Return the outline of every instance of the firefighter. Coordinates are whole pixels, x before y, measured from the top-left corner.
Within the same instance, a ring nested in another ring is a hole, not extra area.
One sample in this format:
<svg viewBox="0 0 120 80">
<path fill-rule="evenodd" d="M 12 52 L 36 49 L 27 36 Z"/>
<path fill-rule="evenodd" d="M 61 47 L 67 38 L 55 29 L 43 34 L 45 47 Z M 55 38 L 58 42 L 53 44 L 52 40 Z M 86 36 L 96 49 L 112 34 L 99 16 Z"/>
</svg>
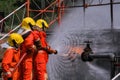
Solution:
<svg viewBox="0 0 120 80">
<path fill-rule="evenodd" d="M 39 33 L 40 40 L 41 44 L 41 49 L 43 49 L 47 51 L 49 55 L 50 54 L 52 53 L 56 54 L 56 50 L 52 49 L 49 45 L 46 40 L 46 34 L 45 30 L 49 28 L 49 27 L 48 23 L 44 20 L 42 19 L 40 19 L 36 21 L 36 26 L 35 26 L 37 29 Z"/>
<path fill-rule="evenodd" d="M 40 39 L 40 43 L 36 43 L 38 44 L 36 45 L 38 50 L 38 52 L 39 53 L 35 54 L 34 59 L 34 75 L 33 80 L 47 80 L 47 72 L 46 67 L 48 60 L 48 54 L 54 53 L 55 55 L 57 52 L 58 51 L 51 49 L 46 40 L 46 36 L 45 29 L 49 27 L 46 21 L 42 19 L 40 19 L 36 21 L 36 26 L 33 27 L 34 31 L 35 34 L 39 35 Z"/>
<path fill-rule="evenodd" d="M 32 18 L 28 17 L 27 17 L 23 19 L 21 26 L 21 27 L 25 30 L 21 33 L 24 39 L 24 41 L 21 46 L 21 51 L 22 49 L 21 54 L 21 56 L 25 54 L 27 54 L 24 58 L 22 62 L 21 63 L 21 70 L 22 68 L 21 72 L 22 72 L 21 76 L 21 80 L 31 80 L 32 78 L 32 68 L 33 70 L 32 65 L 33 62 L 32 61 L 33 53 L 35 52 L 36 48 L 34 44 L 34 39 L 35 41 L 34 36 L 34 35 L 31 29 L 33 28 L 31 26 L 35 25 L 35 22 Z"/>
<path fill-rule="evenodd" d="M 8 44 L 11 46 L 7 48 L 4 54 L 2 61 L 2 67 L 3 71 L 2 76 L 3 76 L 3 80 L 19 80 L 19 70 L 17 66 L 16 66 L 19 61 L 20 57 L 20 47 L 19 47 L 21 43 L 23 43 L 24 40 L 23 39 L 21 35 L 17 33 L 14 33 L 10 34 L 10 35 L 8 39 Z"/>
</svg>

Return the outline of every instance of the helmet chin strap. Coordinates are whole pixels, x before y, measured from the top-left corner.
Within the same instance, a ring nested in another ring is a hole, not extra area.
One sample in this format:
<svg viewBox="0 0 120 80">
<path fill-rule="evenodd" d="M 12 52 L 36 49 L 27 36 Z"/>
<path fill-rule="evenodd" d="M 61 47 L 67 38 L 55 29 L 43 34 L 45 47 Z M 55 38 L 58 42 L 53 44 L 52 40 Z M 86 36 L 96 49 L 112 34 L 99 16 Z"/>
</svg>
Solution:
<svg viewBox="0 0 120 80">
<path fill-rule="evenodd" d="M 43 22 L 42 23 L 42 28 L 44 32 L 45 30 L 45 26 Z"/>
<path fill-rule="evenodd" d="M 14 45 L 15 48 L 18 48 L 18 46 L 15 40 L 13 39 L 12 41 Z"/>
<path fill-rule="evenodd" d="M 27 24 L 30 26 L 31 30 L 33 30 L 33 25 L 30 23 Z"/>
</svg>

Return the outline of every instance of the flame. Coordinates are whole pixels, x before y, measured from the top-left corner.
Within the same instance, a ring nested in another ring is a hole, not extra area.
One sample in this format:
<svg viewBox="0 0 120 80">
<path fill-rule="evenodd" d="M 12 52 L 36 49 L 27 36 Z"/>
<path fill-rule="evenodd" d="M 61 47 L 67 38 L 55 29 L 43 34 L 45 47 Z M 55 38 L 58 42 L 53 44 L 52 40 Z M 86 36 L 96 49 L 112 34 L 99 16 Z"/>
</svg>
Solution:
<svg viewBox="0 0 120 80">
<path fill-rule="evenodd" d="M 69 47 L 69 49 L 68 53 L 69 53 L 73 52 L 77 54 L 82 54 L 83 50 L 84 52 L 84 47 L 82 46 L 73 46 Z"/>
<path fill-rule="evenodd" d="M 82 54 L 84 48 L 80 46 L 81 47 L 73 47 L 73 51 L 78 54 Z"/>
</svg>

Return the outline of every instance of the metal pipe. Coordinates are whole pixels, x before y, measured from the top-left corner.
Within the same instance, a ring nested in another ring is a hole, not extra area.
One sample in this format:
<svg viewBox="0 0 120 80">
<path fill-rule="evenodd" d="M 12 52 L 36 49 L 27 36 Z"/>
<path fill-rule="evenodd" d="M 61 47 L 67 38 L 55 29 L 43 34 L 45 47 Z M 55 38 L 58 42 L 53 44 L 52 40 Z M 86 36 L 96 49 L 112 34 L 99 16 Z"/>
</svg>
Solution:
<svg viewBox="0 0 120 80">
<path fill-rule="evenodd" d="M 103 4 L 96 4 L 88 5 L 88 7 L 101 6 L 110 5 L 111 3 L 105 3 Z M 85 7 L 82 5 L 78 5 L 76 6 L 64 6 L 64 8 L 70 8 L 81 7 Z M 113 3 L 111 4 L 120 4 L 120 2 L 115 2 Z M 62 6 L 62 8 L 63 8 L 63 7 Z"/>
<path fill-rule="evenodd" d="M 26 16 L 29 17 L 30 15 L 30 7 L 29 9 L 30 5 L 30 0 L 25 1 L 27 2 L 26 9 L 27 7 L 27 11 Z"/>
<path fill-rule="evenodd" d="M 115 55 L 113 53 L 107 54 L 93 54 L 93 52 L 83 52 L 81 56 L 81 59 L 84 61 L 93 61 L 95 59 L 109 59 L 110 61 L 114 61 L 115 59 Z"/>
<path fill-rule="evenodd" d="M 113 28 L 113 0 L 110 0 L 110 7 L 111 19 L 111 31 Z"/>
<path fill-rule="evenodd" d="M 111 69 L 110 78 L 112 79 L 115 75 L 116 67 L 115 62 L 116 64 L 116 59 L 115 61 L 116 58 L 114 54 L 113 53 L 107 54 L 94 54 L 90 52 L 83 52 L 82 56 L 81 54 L 81 59 L 84 61 L 93 61 L 95 59 L 106 59 L 110 60 L 111 64 L 111 67 L 110 65 Z"/>
<path fill-rule="evenodd" d="M 8 35 L 20 27 L 21 24 L 20 24 L 12 30 L 6 34 L 1 38 L 0 39 L 1 40 L 8 36 Z"/>
<path fill-rule="evenodd" d="M 111 15 L 110 13 L 111 17 L 111 27 L 112 39 L 114 43 L 115 41 L 114 36 L 115 38 L 114 33 L 115 35 L 114 30 L 114 23 L 113 10 L 113 0 L 110 0 L 110 11 Z"/>
<path fill-rule="evenodd" d="M 51 26 L 54 22 L 58 20 L 58 17 L 56 18 L 49 23 L 49 26 Z"/>
<path fill-rule="evenodd" d="M 30 11 L 39 12 L 43 12 L 45 10 L 34 10 L 30 9 Z M 57 12 L 54 10 L 46 10 L 46 12 Z"/>
<path fill-rule="evenodd" d="M 86 4 L 86 2 L 87 1 L 83 0 L 83 19 L 84 19 L 83 23 L 84 27 L 86 26 L 85 21 L 86 23 L 85 16 L 85 10 L 86 6 L 85 8 Z"/>
<path fill-rule="evenodd" d="M 61 13 L 60 8 L 61 10 L 61 5 L 60 0 L 58 0 L 58 23 L 60 26 L 61 18 Z"/>
<path fill-rule="evenodd" d="M 12 12 L 7 16 L 1 20 L 0 19 L 0 23 L 7 19 L 7 18 L 13 14 L 26 5 L 26 3 L 25 3 L 18 8 Z"/>
<path fill-rule="evenodd" d="M 42 10 L 44 11 L 42 11 L 32 18 L 35 18 L 39 16 L 41 14 L 45 12 L 46 12 L 46 10 L 52 6 L 56 3 L 57 3 L 57 0 L 56 0 L 44 9 Z"/>
<path fill-rule="evenodd" d="M 87 1 L 83 0 L 83 5 L 84 11 L 85 13 L 85 8 L 86 2 Z"/>
<path fill-rule="evenodd" d="M 116 80 L 120 75 L 120 73 L 117 74 L 117 75 L 112 78 L 112 80 Z"/>
<path fill-rule="evenodd" d="M 109 60 L 114 61 L 115 55 L 112 53 L 108 54 L 89 54 L 89 58 L 90 57 L 93 59 L 111 59 Z"/>
</svg>

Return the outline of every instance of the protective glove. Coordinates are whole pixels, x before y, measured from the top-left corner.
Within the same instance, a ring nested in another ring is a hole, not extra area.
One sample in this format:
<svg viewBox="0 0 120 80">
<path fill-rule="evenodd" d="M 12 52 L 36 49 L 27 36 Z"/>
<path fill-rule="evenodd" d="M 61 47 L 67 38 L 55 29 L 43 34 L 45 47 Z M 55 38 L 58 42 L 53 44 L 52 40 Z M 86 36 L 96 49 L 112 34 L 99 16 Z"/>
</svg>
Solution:
<svg viewBox="0 0 120 80">
<path fill-rule="evenodd" d="M 3 75 L 7 77 L 7 78 L 11 78 L 12 76 L 12 72 L 10 71 L 6 72 L 3 72 L 2 76 Z"/>
<path fill-rule="evenodd" d="M 58 53 L 57 50 L 49 49 L 47 50 L 49 54 L 57 54 Z"/>
<path fill-rule="evenodd" d="M 35 44 L 36 47 L 39 51 L 41 49 L 41 45 L 40 40 L 36 40 L 34 44 Z"/>
<path fill-rule="evenodd" d="M 26 50 L 27 54 L 33 54 L 36 50 L 36 46 L 34 44 L 33 46 L 29 48 Z"/>
<path fill-rule="evenodd" d="M 51 50 L 51 53 L 56 54 L 59 52 L 56 50 Z"/>
</svg>

